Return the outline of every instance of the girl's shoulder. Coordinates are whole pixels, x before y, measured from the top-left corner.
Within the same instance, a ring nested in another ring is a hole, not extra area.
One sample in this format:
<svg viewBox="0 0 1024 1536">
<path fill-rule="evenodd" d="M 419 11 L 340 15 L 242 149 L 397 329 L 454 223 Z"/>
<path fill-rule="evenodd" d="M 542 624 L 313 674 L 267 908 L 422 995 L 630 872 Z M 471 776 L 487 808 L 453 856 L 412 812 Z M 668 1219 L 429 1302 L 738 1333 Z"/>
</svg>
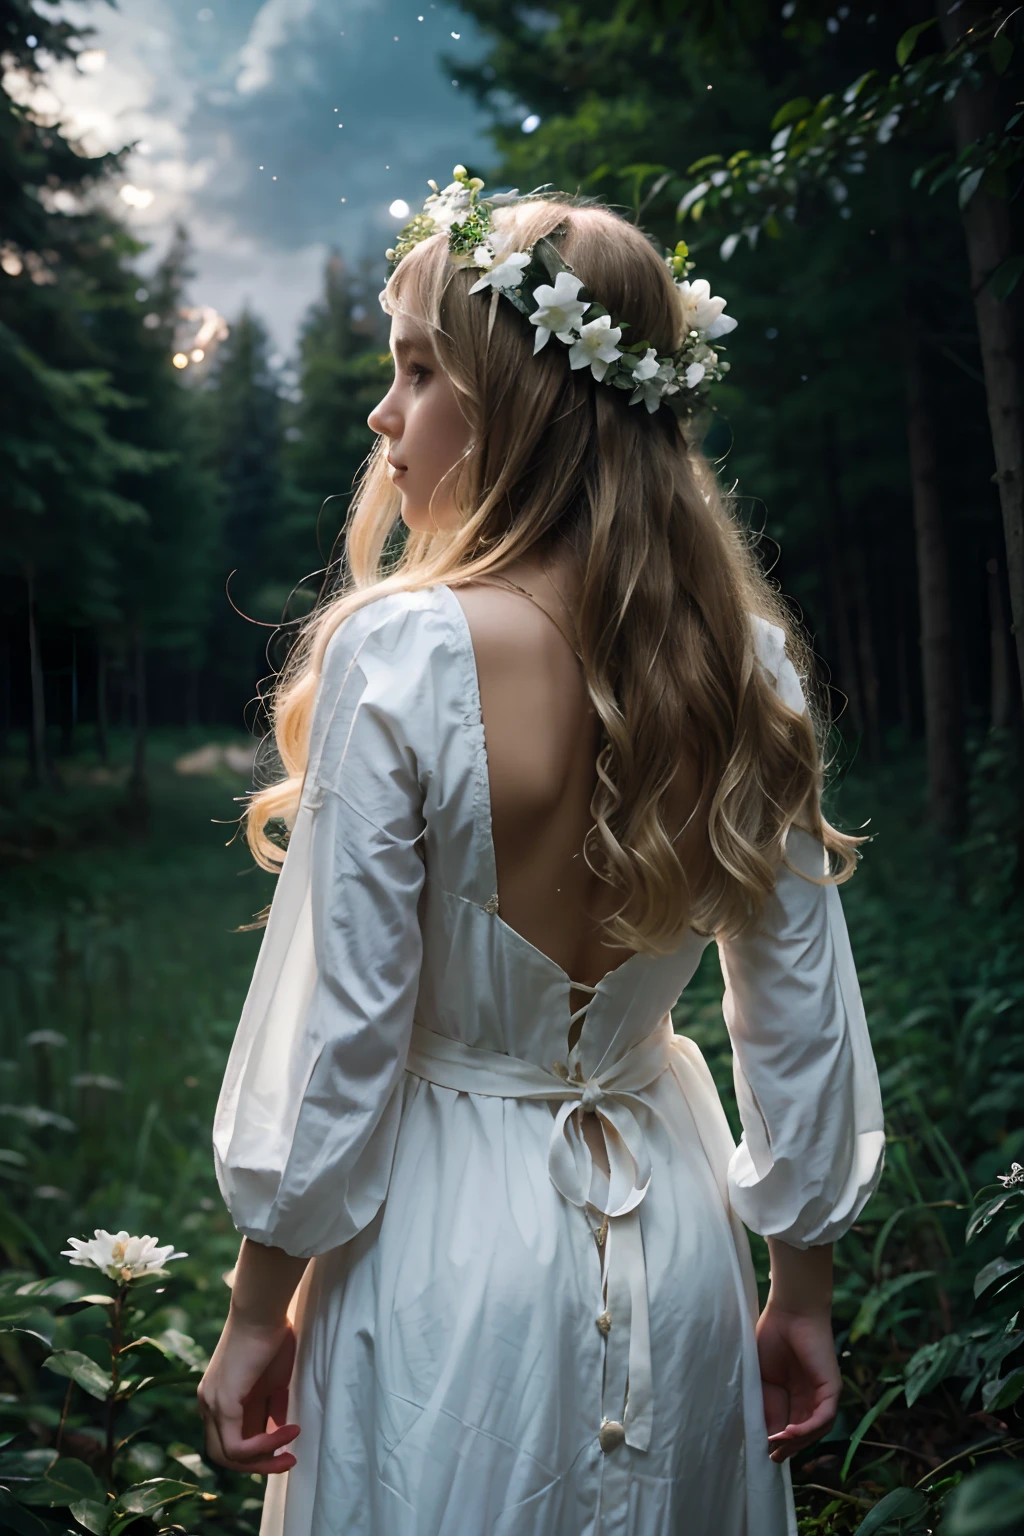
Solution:
<svg viewBox="0 0 1024 1536">
<path fill-rule="evenodd" d="M 397 661 L 401 656 L 426 665 L 438 649 L 449 645 L 458 628 L 447 588 L 436 586 L 411 590 L 390 591 L 370 598 L 342 619 L 328 641 L 323 658 L 323 673 L 333 672 L 357 656 L 368 663 L 375 657 Z"/>
</svg>

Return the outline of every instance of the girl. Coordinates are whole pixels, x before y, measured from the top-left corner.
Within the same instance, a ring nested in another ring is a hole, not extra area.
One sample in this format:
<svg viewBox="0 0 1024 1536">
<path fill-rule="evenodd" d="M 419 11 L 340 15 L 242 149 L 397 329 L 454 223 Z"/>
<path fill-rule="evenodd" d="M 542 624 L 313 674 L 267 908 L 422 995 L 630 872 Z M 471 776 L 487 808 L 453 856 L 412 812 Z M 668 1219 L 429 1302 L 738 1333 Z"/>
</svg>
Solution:
<svg viewBox="0 0 1024 1536">
<path fill-rule="evenodd" d="M 840 1386 L 830 1321 L 832 1243 L 857 1219 L 881 1175 L 884 1141 L 878 1083 L 837 885 L 855 870 L 858 843 L 822 818 L 824 720 L 811 710 L 810 655 L 759 568 L 697 444 L 688 400 L 716 370 L 721 308 L 612 211 L 556 196 L 484 200 L 462 171 L 406 230 L 382 301 L 391 316 L 395 381 L 368 421 L 379 438 L 346 532 L 354 589 L 321 600 L 279 679 L 273 725 L 286 777 L 253 795 L 245 829 L 257 862 L 282 871 L 218 1105 L 214 1142 L 220 1187 L 243 1241 L 226 1326 L 199 1391 L 210 1456 L 231 1469 L 269 1474 L 262 1536 L 797 1536 L 788 1460 L 833 1425 Z M 719 949 L 743 1138 L 737 1148 L 700 1050 L 672 1028 L 671 1011 L 712 939 Z M 746 1227 L 768 1239 L 772 1286 L 760 1316 Z M 400 513 L 409 534 L 389 573 L 381 557 Z M 291 829 L 283 865 L 265 828 L 277 816 Z"/>
</svg>

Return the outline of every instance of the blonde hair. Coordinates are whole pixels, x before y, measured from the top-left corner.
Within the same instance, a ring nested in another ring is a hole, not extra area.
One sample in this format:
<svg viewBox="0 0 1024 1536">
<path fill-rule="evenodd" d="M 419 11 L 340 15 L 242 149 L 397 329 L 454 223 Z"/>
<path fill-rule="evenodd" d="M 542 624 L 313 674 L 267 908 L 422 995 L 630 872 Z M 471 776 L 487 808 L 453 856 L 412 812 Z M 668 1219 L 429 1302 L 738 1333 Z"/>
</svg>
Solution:
<svg viewBox="0 0 1024 1536">
<path fill-rule="evenodd" d="M 370 453 L 347 525 L 344 554 L 352 580 L 322 599 L 305 622 L 276 681 L 269 714 L 285 778 L 254 791 L 241 820 L 256 863 L 268 870 L 280 869 L 279 847 L 266 833 L 272 818 L 292 826 L 303 787 L 316 687 L 328 641 L 349 614 L 386 593 L 417 590 L 494 572 L 554 538 L 568 539 L 581 561 L 582 583 L 576 620 L 588 689 L 603 729 L 584 857 L 622 900 L 603 926 L 607 942 L 658 955 L 679 946 L 691 926 L 704 934 L 735 935 L 759 917 L 785 857 L 788 829 L 797 823 L 821 841 L 830 856 L 822 883 L 842 883 L 854 873 L 864 838 L 843 834 L 824 820 L 821 810 L 828 718 L 818 701 L 810 650 L 769 582 L 704 453 L 687 443 L 672 413 L 628 406 L 628 396 L 568 367 L 564 346 L 552 344 L 533 358 L 533 331 L 509 302 L 468 295 L 477 273 L 451 264 L 445 235 L 434 235 L 406 255 L 387 284 L 385 306 L 410 312 L 427 327 L 471 427 L 471 444 L 445 479 L 461 522 L 454 528 L 410 533 L 389 568 L 385 551 L 400 522 L 400 501 L 387 476 L 381 439 Z M 520 250 L 549 235 L 590 292 L 638 338 L 667 354 L 681 344 L 681 310 L 667 267 L 643 232 L 606 208 L 557 197 L 532 199 L 494 211 L 494 226 Z M 706 852 L 706 875 L 693 891 L 664 817 L 676 772 L 689 753 L 699 789 L 684 828 L 696 818 Z M 806 681 L 807 713 L 785 705 L 755 659 L 752 614 L 783 629 L 789 656 Z"/>
</svg>

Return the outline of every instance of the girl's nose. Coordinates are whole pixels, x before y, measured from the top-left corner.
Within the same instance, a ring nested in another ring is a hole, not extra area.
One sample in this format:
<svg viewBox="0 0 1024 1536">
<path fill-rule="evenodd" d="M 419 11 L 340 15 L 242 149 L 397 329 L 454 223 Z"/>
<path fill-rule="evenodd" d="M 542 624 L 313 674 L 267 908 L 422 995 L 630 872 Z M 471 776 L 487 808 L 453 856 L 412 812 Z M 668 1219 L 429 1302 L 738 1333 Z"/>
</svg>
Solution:
<svg viewBox="0 0 1024 1536">
<path fill-rule="evenodd" d="M 401 422 L 398 412 L 391 406 L 390 392 L 373 410 L 368 417 L 368 426 L 372 432 L 392 438 L 397 438 L 401 432 Z"/>
</svg>

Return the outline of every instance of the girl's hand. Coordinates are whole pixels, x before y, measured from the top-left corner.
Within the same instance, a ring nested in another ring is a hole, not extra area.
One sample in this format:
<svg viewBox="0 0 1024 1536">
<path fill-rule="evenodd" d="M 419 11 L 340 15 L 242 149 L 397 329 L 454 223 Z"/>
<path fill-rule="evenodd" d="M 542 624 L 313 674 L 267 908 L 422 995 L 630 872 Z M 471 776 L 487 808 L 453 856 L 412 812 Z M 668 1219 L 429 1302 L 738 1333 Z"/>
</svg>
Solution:
<svg viewBox="0 0 1024 1536">
<path fill-rule="evenodd" d="M 300 1426 L 287 1423 L 288 1388 L 297 1344 L 290 1324 L 285 1320 L 277 1325 L 257 1325 L 240 1321 L 233 1314 L 229 1316 L 220 1339 L 198 1389 L 200 1412 L 206 1427 L 206 1450 L 210 1459 L 233 1471 L 270 1474 L 288 1471 L 297 1459 L 289 1452 L 274 1454 L 297 1437 Z"/>
<path fill-rule="evenodd" d="M 786 1312 L 769 1301 L 757 1322 L 756 1334 L 771 1459 L 779 1463 L 818 1440 L 831 1429 L 836 1419 L 841 1384 L 832 1331 L 830 1311 Z"/>
</svg>

